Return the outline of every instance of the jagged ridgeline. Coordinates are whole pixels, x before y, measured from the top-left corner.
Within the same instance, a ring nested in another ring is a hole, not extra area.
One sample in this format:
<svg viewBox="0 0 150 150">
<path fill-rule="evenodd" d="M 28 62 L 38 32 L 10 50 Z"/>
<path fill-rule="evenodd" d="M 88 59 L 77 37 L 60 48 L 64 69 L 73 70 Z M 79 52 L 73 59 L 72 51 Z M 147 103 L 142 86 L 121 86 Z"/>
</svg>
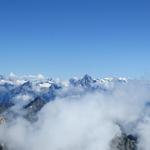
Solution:
<svg viewBox="0 0 150 150">
<path fill-rule="evenodd" d="M 8 109 L 19 103 L 22 107 L 26 109 L 29 105 L 30 109 L 31 113 L 32 112 L 31 108 L 34 103 L 35 106 L 35 102 L 40 103 L 37 108 L 33 107 L 33 109 L 40 110 L 42 105 L 53 100 L 57 97 L 64 97 L 72 95 L 82 95 L 89 92 L 89 93 L 92 92 L 96 91 L 101 92 L 110 92 L 119 84 L 121 85 L 127 83 L 127 79 L 125 78 L 114 78 L 94 79 L 88 75 L 86 75 L 82 78 L 72 78 L 69 80 L 65 81 L 49 79 L 44 79 L 46 78 L 39 79 L 35 77 L 30 78 L 24 77 L 20 78 L 16 77 L 7 77 L 1 76 L 0 79 L 0 105 L 1 103 L 0 111 L 1 113 L 6 111 Z"/>
<path fill-rule="evenodd" d="M 88 75 L 83 76 L 85 77 L 79 78 L 72 78 L 66 81 L 62 80 L 56 80 L 47 78 L 25 77 L 18 77 L 14 76 L 12 77 L 8 77 L 0 76 L 0 112 L 1 116 L 0 120 L 0 124 L 6 124 L 12 120 L 16 119 L 21 116 L 32 124 L 38 120 L 38 114 L 46 104 L 50 103 L 56 99 L 68 97 L 81 97 L 86 94 L 97 93 L 109 94 L 110 96 L 116 88 L 124 86 L 130 82 L 134 81 L 124 78 L 110 78 L 98 79 L 94 79 Z M 138 136 L 131 133 L 126 133 L 123 129 L 123 127 L 120 127 L 122 134 L 113 138 L 110 144 L 110 150 L 137 150 Z M 1 142 L 0 146 L 0 150 L 7 150 L 7 144 Z"/>
</svg>

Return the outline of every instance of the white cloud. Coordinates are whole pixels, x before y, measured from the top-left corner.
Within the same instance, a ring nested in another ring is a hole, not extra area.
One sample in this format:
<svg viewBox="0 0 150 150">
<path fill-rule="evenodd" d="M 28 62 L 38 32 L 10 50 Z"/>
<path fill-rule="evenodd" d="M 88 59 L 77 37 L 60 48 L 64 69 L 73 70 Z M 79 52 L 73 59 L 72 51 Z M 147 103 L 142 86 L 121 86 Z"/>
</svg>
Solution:
<svg viewBox="0 0 150 150">
<path fill-rule="evenodd" d="M 7 144 L 12 150 L 43 150 L 41 149 L 48 150 L 109 150 L 110 143 L 112 139 L 116 136 L 121 134 L 121 130 L 117 123 L 119 123 L 124 131 L 128 133 L 135 133 L 140 136 L 139 140 L 139 147 L 141 147 L 145 150 L 149 150 L 150 147 L 149 142 L 150 129 L 149 125 L 150 119 L 146 110 L 145 112 L 145 104 L 150 98 L 150 94 L 149 89 L 146 84 L 142 81 L 133 81 L 125 85 L 116 87 L 112 93 L 102 93 L 94 92 L 90 94 L 86 94 L 82 96 L 77 97 L 73 97 L 69 96 L 61 99 L 59 98 L 49 103 L 38 113 L 39 119 L 36 123 L 31 124 L 27 121 L 21 117 L 0 127 L 0 140 Z M 142 117 L 144 120 L 143 122 Z"/>
</svg>

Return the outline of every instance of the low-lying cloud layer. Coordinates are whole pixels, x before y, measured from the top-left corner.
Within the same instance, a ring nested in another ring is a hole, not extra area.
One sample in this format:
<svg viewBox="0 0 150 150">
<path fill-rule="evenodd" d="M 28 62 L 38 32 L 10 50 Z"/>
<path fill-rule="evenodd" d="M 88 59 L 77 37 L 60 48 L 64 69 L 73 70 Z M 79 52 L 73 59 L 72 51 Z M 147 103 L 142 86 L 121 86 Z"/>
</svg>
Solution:
<svg viewBox="0 0 150 150">
<path fill-rule="evenodd" d="M 31 122 L 27 120 L 21 115 L 15 119 L 11 119 L 11 121 L 5 123 L 0 126 L 0 142 L 6 144 L 9 150 L 111 150 L 110 144 L 114 137 L 119 136 L 123 133 L 130 134 L 134 135 L 138 137 L 138 148 L 141 150 L 150 150 L 150 139 L 149 141 L 150 133 L 150 92 L 149 81 L 135 80 L 131 80 L 125 84 L 118 85 L 110 91 L 102 91 L 104 92 L 97 91 L 87 92 L 74 96 L 72 94 L 62 97 L 56 97 L 55 100 L 51 101 L 44 106 L 38 113 L 38 120 L 35 122 Z"/>
</svg>

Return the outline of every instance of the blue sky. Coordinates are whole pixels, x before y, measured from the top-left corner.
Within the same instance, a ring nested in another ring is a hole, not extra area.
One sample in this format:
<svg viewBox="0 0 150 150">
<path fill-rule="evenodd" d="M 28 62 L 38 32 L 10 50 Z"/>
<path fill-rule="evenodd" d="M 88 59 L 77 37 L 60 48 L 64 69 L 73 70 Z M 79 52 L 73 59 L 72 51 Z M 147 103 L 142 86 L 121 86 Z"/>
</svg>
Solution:
<svg viewBox="0 0 150 150">
<path fill-rule="evenodd" d="M 60 77 L 67 78 L 71 76 L 80 76 L 86 73 L 90 74 L 93 76 L 119 76 L 140 77 L 144 75 L 149 74 L 150 66 L 150 2 L 143 0 L 81 0 L 4 0 L 0 0 L 0 70 L 1 74 L 8 74 L 10 71 L 20 75 L 27 74 L 35 74 L 42 73 L 49 76 Z"/>
</svg>

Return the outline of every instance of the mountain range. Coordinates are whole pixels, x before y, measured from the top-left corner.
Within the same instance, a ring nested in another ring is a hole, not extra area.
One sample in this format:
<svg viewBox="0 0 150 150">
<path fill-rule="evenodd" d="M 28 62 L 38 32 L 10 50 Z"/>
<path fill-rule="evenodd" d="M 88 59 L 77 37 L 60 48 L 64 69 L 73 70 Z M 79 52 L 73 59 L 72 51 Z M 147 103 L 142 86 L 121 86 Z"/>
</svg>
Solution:
<svg viewBox="0 0 150 150">
<path fill-rule="evenodd" d="M 128 79 L 124 78 L 110 78 L 98 79 L 94 79 L 90 76 L 86 74 L 86 75 L 81 78 L 72 78 L 66 81 L 62 80 L 47 79 L 43 78 L 41 79 L 34 77 L 35 78 L 25 77 L 19 78 L 15 76 L 16 77 L 5 77 L 1 75 L 0 78 L 0 111 L 1 113 L 8 109 L 9 108 L 15 105 L 21 105 L 21 106 L 26 108 L 25 104 L 26 105 L 28 106 L 36 103 L 33 103 L 34 100 L 41 99 L 39 100 L 44 102 L 41 102 L 46 104 L 46 103 L 51 101 L 57 98 L 61 97 L 61 98 L 69 96 L 81 96 L 86 93 L 97 92 L 111 92 L 115 87 L 116 86 L 128 83 Z M 39 109 L 40 111 L 40 107 L 38 104 Z"/>
<path fill-rule="evenodd" d="M 31 123 L 36 122 L 38 119 L 37 113 L 46 105 L 50 103 L 56 99 L 62 98 L 72 98 L 81 97 L 87 94 L 95 93 L 99 93 L 111 95 L 116 88 L 120 88 L 133 81 L 131 79 L 123 78 L 110 77 L 110 78 L 95 79 L 87 74 L 80 78 L 75 77 L 68 80 L 64 80 L 48 78 L 31 76 L 27 77 L 22 77 L 12 76 L 6 77 L 1 75 L 0 78 L 0 115 L 5 119 L 0 119 L 3 120 L 9 121 L 13 118 L 16 118 L 21 115 Z M 115 137 L 112 142 L 111 150 L 137 150 L 137 136 L 132 134 L 127 134 L 122 129 L 122 135 L 119 137 Z M 3 146 L 1 143 L 0 149 L 5 150 L 7 146 Z"/>
</svg>

